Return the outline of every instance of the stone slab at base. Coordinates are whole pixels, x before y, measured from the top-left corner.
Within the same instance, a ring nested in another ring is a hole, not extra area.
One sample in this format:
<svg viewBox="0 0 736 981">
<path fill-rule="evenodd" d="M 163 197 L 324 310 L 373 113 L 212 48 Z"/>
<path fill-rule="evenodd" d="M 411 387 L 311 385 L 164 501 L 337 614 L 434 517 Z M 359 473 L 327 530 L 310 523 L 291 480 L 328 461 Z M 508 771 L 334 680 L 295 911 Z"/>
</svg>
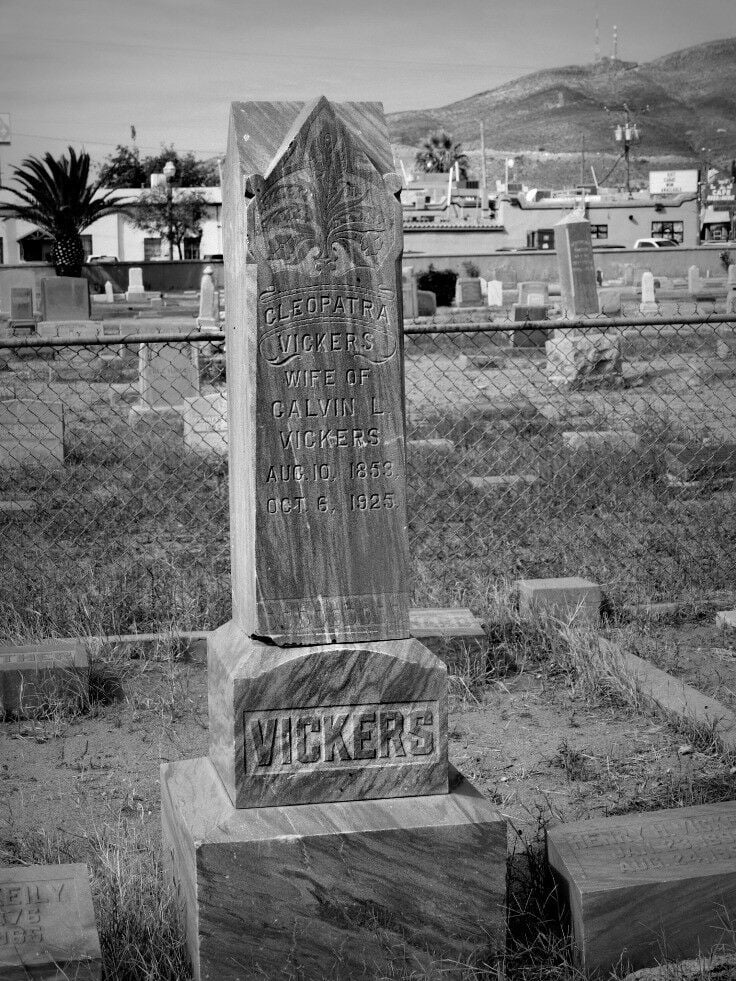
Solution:
<svg viewBox="0 0 736 981">
<path fill-rule="evenodd" d="M 93 907 L 87 866 L 83 864 L 66 864 L 0 868 L 0 977 L 5 981 L 26 981 L 31 978 L 41 981 L 59 981 L 63 978 L 75 981 L 97 981 L 101 976 L 101 955 Z"/>
<path fill-rule="evenodd" d="M 164 859 L 170 862 L 186 912 L 187 940 L 197 981 L 248 981 L 252 978 L 297 977 L 304 981 L 374 978 L 396 966 L 408 965 L 422 977 L 428 962 L 472 963 L 504 948 L 505 925 L 506 824 L 496 810 L 462 777 L 449 795 L 235 810 L 208 758 L 164 764 L 161 769 L 162 818 Z"/>
<path fill-rule="evenodd" d="M 445 664 L 416 639 L 279 648 L 250 637 L 232 620 L 212 633 L 208 640 L 208 691 L 210 730 L 210 756 L 235 807 L 263 807 L 346 800 L 443 794 L 447 793 L 447 670 Z"/>
<path fill-rule="evenodd" d="M 88 658 L 84 643 L 77 639 L 60 639 L 62 640 L 41 641 L 27 645 L 0 644 L 0 714 L 16 715 L 46 700 L 73 695 L 81 691 L 88 669 Z"/>
<path fill-rule="evenodd" d="M 577 577 L 563 577 L 561 578 L 531 579 L 518 580 L 515 584 L 519 601 L 519 610 L 522 615 L 529 615 L 533 610 L 542 611 L 552 616 L 563 616 L 569 619 L 574 613 L 576 622 L 586 621 L 594 623 L 598 622 L 602 596 L 599 584 Z"/>
<path fill-rule="evenodd" d="M 705 953 L 728 939 L 727 921 L 736 906 L 736 802 L 729 802 L 574 822 L 548 831 L 549 862 L 562 879 L 569 898 L 576 949 L 584 967 L 594 977 L 605 977 L 620 960 L 631 969 Z"/>
<path fill-rule="evenodd" d="M 145 430 L 158 429 L 173 431 L 183 434 L 183 414 L 184 408 L 183 404 L 178 406 L 170 405 L 153 406 L 139 403 L 130 407 L 128 418 L 128 425 L 133 429 Z"/>
</svg>

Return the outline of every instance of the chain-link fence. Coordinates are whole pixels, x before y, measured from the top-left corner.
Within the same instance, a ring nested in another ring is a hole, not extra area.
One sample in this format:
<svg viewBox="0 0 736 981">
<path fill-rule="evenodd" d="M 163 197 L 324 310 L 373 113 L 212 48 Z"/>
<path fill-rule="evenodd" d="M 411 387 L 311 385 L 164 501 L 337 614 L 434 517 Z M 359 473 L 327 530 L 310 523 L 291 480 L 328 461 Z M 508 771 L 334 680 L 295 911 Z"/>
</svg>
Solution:
<svg viewBox="0 0 736 981">
<path fill-rule="evenodd" d="M 454 309 L 405 324 L 408 501 L 415 606 L 468 605 L 482 616 L 488 593 L 501 578 L 583 575 L 602 583 L 614 609 L 626 602 L 697 597 L 732 588 L 736 576 L 734 489 L 736 465 L 736 315 L 671 304 L 660 316 L 631 315 L 564 322 L 511 323 L 484 309 Z M 165 332 L 114 339 L 101 334 L 96 340 L 0 338 L 0 637 L 23 634 L 122 633 L 167 629 L 204 630 L 228 620 L 230 600 L 225 368 L 222 336 Z"/>
</svg>

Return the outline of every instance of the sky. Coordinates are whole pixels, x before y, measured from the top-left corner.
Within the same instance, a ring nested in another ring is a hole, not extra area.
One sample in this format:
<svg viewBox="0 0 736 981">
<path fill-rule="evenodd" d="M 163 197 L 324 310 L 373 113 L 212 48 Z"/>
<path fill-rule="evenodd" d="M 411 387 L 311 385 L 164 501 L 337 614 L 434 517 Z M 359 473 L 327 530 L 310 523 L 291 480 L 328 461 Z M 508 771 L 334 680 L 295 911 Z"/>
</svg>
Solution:
<svg viewBox="0 0 736 981">
<path fill-rule="evenodd" d="M 157 152 L 163 143 L 207 158 L 225 151 L 229 102 L 272 99 L 303 100 L 323 94 L 332 99 L 383 101 L 386 112 L 441 106 L 539 69 L 594 61 L 596 12 L 599 18 L 601 54 L 611 55 L 613 27 L 617 25 L 618 57 L 641 63 L 693 44 L 736 35 L 736 0 L 444 0 L 206 0 L 0 0 L 0 114 L 11 114 L 12 145 L 0 146 L 2 180 L 10 178 L 10 167 L 28 155 L 61 154 L 69 144 L 86 150 L 99 163 L 119 144 L 131 144 L 131 125 L 142 154 Z"/>
</svg>

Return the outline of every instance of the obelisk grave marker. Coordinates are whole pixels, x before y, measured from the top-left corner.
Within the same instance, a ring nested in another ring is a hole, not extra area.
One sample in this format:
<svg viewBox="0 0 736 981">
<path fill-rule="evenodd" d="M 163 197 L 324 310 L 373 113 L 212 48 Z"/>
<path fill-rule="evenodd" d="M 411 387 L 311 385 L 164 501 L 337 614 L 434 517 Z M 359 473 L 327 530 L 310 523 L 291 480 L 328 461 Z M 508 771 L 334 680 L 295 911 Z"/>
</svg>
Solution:
<svg viewBox="0 0 736 981">
<path fill-rule="evenodd" d="M 399 188 L 380 104 L 333 104 L 322 98 L 310 103 L 235 103 L 232 108 L 224 186 L 233 619 L 212 634 L 208 644 L 210 757 L 162 768 L 163 837 L 186 900 L 188 940 L 196 977 L 228 979 L 278 975 L 287 959 L 298 977 L 371 977 L 392 960 L 357 909 L 383 910 L 391 937 L 421 962 L 429 948 L 455 958 L 501 943 L 506 838 L 502 818 L 466 783 L 450 791 L 447 756 L 447 682 L 445 665 L 409 634 L 402 358 L 401 262 L 402 234 Z"/>
</svg>

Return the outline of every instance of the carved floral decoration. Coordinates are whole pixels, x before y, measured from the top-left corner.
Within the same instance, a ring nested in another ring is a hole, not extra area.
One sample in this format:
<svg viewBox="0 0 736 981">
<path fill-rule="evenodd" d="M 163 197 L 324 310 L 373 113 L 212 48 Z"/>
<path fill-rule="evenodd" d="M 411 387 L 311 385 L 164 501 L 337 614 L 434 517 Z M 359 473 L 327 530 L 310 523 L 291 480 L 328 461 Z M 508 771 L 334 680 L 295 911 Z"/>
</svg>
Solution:
<svg viewBox="0 0 736 981">
<path fill-rule="evenodd" d="M 363 151 L 356 147 L 345 128 L 326 103 L 304 129 L 268 177 L 258 180 L 255 190 L 255 211 L 256 233 L 250 245 L 257 257 L 272 265 L 274 271 L 285 270 L 321 277 L 344 274 L 353 269 L 380 267 L 393 248 L 395 216 L 391 185 L 387 184 Z"/>
</svg>

